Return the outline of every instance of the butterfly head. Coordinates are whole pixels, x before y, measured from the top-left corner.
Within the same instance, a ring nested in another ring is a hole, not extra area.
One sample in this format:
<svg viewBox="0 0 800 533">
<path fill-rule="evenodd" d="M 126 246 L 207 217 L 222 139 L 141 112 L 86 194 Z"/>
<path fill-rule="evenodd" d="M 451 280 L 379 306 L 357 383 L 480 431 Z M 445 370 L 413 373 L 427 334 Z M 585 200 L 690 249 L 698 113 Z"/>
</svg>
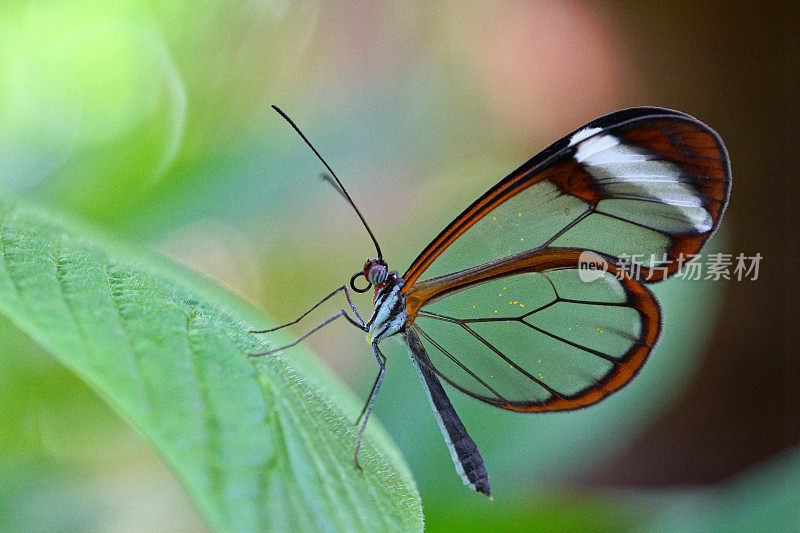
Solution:
<svg viewBox="0 0 800 533">
<path fill-rule="evenodd" d="M 350 285 L 353 290 L 360 293 L 366 292 L 374 285 L 377 289 L 386 283 L 390 276 L 387 263 L 381 258 L 374 258 L 366 261 L 362 270 L 355 273 L 351 278 Z M 368 285 L 362 289 L 355 286 L 355 280 L 362 275 L 367 280 Z"/>
</svg>

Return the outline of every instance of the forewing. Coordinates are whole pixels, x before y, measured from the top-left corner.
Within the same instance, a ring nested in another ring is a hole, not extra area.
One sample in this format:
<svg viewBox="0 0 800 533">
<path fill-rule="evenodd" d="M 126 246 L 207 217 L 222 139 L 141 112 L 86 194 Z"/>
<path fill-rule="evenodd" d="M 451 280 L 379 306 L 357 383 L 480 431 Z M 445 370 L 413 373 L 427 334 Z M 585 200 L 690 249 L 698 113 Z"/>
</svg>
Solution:
<svg viewBox="0 0 800 533">
<path fill-rule="evenodd" d="M 447 274 L 504 257 L 538 248 L 572 247 L 590 250 L 643 265 L 639 278 L 653 283 L 668 277 L 696 253 L 717 227 L 728 200 L 730 185 L 730 169 L 726 149 L 717 134 L 703 123 L 685 114 L 660 108 L 635 108 L 616 112 L 593 121 L 555 143 L 504 179 L 464 211 L 422 252 L 405 273 L 405 292 L 411 292 L 422 273 L 428 278 Z"/>
<path fill-rule="evenodd" d="M 435 371 L 450 384 L 475 398 L 502 408 L 520 411 L 548 411 L 576 409 L 596 402 L 625 385 L 644 363 L 658 337 L 660 326 L 659 307 L 654 297 L 642 284 L 612 262 L 606 262 L 605 269 L 587 273 L 577 269 L 581 251 L 568 249 L 548 249 L 524 254 L 430 282 L 421 282 L 409 296 L 410 321 L 424 343 Z"/>
</svg>

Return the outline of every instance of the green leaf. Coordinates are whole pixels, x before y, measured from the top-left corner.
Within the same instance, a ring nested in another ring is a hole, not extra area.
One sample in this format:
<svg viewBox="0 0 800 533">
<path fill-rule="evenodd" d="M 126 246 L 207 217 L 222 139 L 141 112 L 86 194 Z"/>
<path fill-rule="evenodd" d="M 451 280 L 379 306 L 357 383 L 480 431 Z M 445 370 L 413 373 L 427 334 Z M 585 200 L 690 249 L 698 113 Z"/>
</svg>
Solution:
<svg viewBox="0 0 800 533">
<path fill-rule="evenodd" d="M 269 347 L 247 331 L 268 321 L 251 308 L 195 274 L 188 273 L 162 259 L 127 250 L 73 224 L 65 226 L 39 211 L 0 199 L 0 312 L 77 374 L 144 435 L 179 476 L 211 527 L 221 530 L 422 530 L 422 513 L 416 488 L 402 457 L 377 423 L 371 422 L 360 458 L 364 473 L 355 470 L 352 455 L 356 434 L 352 419 L 361 404 L 332 375 L 297 348 L 277 357 L 248 358 L 246 354 L 262 352 Z"/>
</svg>

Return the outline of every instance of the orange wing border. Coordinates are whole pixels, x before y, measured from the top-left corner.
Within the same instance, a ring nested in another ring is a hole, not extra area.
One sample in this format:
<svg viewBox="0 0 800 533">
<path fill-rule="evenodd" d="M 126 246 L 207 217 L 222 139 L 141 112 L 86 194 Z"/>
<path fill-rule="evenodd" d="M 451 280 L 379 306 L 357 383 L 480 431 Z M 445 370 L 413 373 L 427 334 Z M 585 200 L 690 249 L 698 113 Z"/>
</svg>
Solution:
<svg viewBox="0 0 800 533">
<path fill-rule="evenodd" d="M 549 400 L 541 401 L 503 403 L 471 392 L 441 373 L 431 364 L 435 372 L 452 386 L 477 399 L 504 409 L 522 412 L 541 412 L 571 410 L 582 408 L 598 402 L 625 386 L 638 372 L 647 359 L 658 340 L 661 329 L 661 313 L 658 301 L 649 289 L 628 274 L 625 269 L 616 265 L 611 257 L 605 256 L 607 272 L 617 278 L 626 295 L 625 305 L 637 310 L 641 317 L 642 328 L 639 340 L 625 354 L 615 359 L 613 370 L 599 380 L 594 385 L 571 395 L 554 394 Z M 458 291 L 499 278 L 530 272 L 541 273 L 563 269 L 577 269 L 582 250 L 567 248 L 540 248 L 518 254 L 455 273 L 420 282 L 407 294 L 406 303 L 409 327 L 414 328 L 414 320 L 421 307 Z"/>
<path fill-rule="evenodd" d="M 583 129 L 594 128 L 612 132 L 631 145 L 645 148 L 657 154 L 665 161 L 674 163 L 694 178 L 693 184 L 704 199 L 704 206 L 713 219 L 713 226 L 704 233 L 669 236 L 673 244 L 667 254 L 668 266 L 655 269 L 641 268 L 641 278 L 650 283 L 665 279 L 677 271 L 705 242 L 716 230 L 727 205 L 730 192 L 730 164 L 727 151 L 719 135 L 707 125 L 688 115 L 668 109 L 647 107 L 622 110 L 599 118 L 579 128 L 536 155 L 489 190 L 466 209 L 443 230 L 416 258 L 403 276 L 406 283 L 402 291 L 409 293 L 421 275 L 452 243 L 477 222 L 497 207 L 534 184 L 548 179 L 564 194 L 572 195 L 595 206 L 603 199 L 609 199 L 584 167 L 573 158 L 572 136 Z"/>
</svg>

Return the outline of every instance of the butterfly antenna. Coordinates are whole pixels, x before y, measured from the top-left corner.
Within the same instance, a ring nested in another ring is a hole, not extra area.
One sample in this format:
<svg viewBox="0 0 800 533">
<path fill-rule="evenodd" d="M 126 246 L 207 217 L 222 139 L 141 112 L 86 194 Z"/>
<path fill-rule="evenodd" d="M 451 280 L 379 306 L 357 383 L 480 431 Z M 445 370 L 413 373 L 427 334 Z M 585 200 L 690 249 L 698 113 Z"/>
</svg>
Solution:
<svg viewBox="0 0 800 533">
<path fill-rule="evenodd" d="M 362 214 L 332 169 L 310 142 L 288 115 L 275 105 L 270 106 L 285 119 L 294 129 L 311 149 L 314 153 L 327 169 L 333 177 L 340 190 L 353 208 L 369 234 L 376 248 L 378 258 L 382 260 L 382 253 L 379 245 L 372 231 L 368 225 Z"/>
</svg>

